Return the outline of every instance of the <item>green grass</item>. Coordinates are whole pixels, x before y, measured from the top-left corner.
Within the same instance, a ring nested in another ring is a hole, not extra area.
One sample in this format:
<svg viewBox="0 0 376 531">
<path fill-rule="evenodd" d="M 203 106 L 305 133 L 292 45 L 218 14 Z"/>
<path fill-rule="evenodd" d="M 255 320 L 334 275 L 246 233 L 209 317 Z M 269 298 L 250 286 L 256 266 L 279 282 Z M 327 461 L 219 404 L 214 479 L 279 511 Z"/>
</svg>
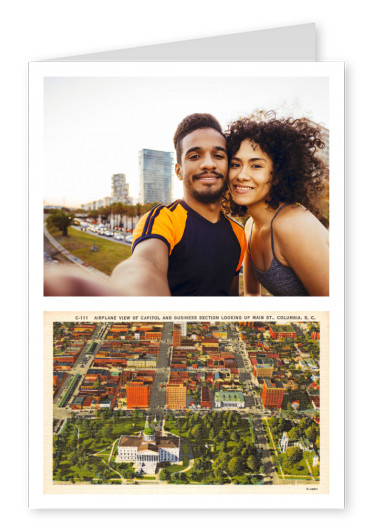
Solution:
<svg viewBox="0 0 376 531">
<path fill-rule="evenodd" d="M 184 455 L 189 455 L 190 451 L 189 446 L 186 442 L 187 441 L 182 441 L 181 448 L 182 446 L 182 451 Z"/>
<path fill-rule="evenodd" d="M 60 231 L 54 229 L 50 230 L 50 234 L 66 249 L 72 254 L 102 272 L 109 275 L 117 264 L 126 259 L 131 255 L 131 247 L 101 238 L 95 236 L 89 233 L 79 231 L 70 227 L 68 229 L 68 237 L 63 237 Z M 93 243 L 99 249 L 96 251 L 92 251 Z"/>
<path fill-rule="evenodd" d="M 183 470 L 188 467 L 189 463 L 189 461 L 188 456 L 184 456 L 183 459 L 183 464 L 181 465 L 170 465 L 166 467 L 166 470 L 171 473 L 178 472 L 182 471 Z"/>
</svg>

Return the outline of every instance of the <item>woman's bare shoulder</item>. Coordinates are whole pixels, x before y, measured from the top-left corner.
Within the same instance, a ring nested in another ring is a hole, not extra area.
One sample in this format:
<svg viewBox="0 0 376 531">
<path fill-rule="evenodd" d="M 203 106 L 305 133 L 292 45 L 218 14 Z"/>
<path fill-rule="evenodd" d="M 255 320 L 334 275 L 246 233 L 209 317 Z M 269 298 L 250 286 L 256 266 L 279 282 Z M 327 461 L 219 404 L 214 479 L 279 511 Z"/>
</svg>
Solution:
<svg viewBox="0 0 376 531">
<path fill-rule="evenodd" d="M 244 229 L 246 236 L 249 237 L 250 235 L 253 223 L 253 218 L 251 217 L 250 216 L 246 223 Z"/>
<path fill-rule="evenodd" d="M 328 236 L 328 231 L 316 217 L 307 209 L 301 205 L 288 205 L 281 210 L 273 221 L 273 230 L 276 236 L 282 238 L 288 238 L 293 235 L 297 236 L 300 234 L 306 237 L 312 234 L 319 234 L 324 238 Z"/>
</svg>

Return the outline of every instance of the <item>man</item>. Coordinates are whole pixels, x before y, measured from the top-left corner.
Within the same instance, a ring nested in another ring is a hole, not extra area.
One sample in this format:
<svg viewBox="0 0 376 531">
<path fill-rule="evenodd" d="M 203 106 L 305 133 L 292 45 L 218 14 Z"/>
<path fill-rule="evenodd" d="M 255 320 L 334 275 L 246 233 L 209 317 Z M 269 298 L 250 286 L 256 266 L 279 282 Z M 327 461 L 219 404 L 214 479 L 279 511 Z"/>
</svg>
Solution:
<svg viewBox="0 0 376 531">
<path fill-rule="evenodd" d="M 244 233 L 242 227 L 221 213 L 221 198 L 226 185 L 228 166 L 226 142 L 219 123 L 213 116 L 206 114 L 193 114 L 185 118 L 179 125 L 174 136 L 174 142 L 177 158 L 175 169 L 176 175 L 183 182 L 184 194 L 183 200 L 179 200 L 167 206 L 159 205 L 143 216 L 137 225 L 133 236 L 132 257 L 116 267 L 111 278 L 111 284 L 126 284 L 132 295 L 216 296 L 238 295 L 238 274 L 242 263 L 246 245 Z"/>
<path fill-rule="evenodd" d="M 215 296 L 238 295 L 238 276 L 246 247 L 245 235 L 241 226 L 221 213 L 221 198 L 226 185 L 228 163 L 225 138 L 217 120 L 209 114 L 193 114 L 186 117 L 179 125 L 174 136 L 177 161 L 175 168 L 176 175 L 183 183 L 184 192 L 183 199 L 166 206 L 158 205 L 140 219 L 133 234 L 132 256 L 118 265 L 114 270 L 108 283 L 104 285 L 87 280 L 84 285 L 82 280 L 66 275 L 66 283 L 70 292 L 66 292 L 62 278 L 55 287 L 52 278 L 45 284 L 45 295 L 73 295 L 188 296 Z"/>
</svg>

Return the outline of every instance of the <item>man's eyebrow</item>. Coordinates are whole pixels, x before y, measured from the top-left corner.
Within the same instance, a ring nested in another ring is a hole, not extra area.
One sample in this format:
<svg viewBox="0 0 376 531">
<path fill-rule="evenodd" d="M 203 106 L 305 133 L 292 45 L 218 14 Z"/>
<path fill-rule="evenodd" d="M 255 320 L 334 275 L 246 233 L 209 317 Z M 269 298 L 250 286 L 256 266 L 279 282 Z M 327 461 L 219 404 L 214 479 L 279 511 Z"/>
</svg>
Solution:
<svg viewBox="0 0 376 531">
<path fill-rule="evenodd" d="M 186 155 L 187 155 L 192 152 L 197 151 L 201 151 L 202 149 L 202 147 L 198 146 L 197 147 L 193 147 L 187 150 L 185 154 Z M 227 154 L 227 149 L 221 146 L 214 146 L 213 149 L 217 151 L 221 151 Z"/>
</svg>

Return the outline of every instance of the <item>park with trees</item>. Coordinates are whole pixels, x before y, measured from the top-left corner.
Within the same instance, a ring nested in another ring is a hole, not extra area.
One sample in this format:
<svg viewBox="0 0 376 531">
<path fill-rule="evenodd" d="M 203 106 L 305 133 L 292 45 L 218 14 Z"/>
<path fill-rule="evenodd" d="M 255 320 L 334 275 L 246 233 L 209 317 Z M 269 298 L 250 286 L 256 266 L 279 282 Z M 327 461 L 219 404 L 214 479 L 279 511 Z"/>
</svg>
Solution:
<svg viewBox="0 0 376 531">
<path fill-rule="evenodd" d="M 255 443 L 255 438 L 250 418 L 243 417 L 236 411 L 212 411 L 204 414 L 188 412 L 183 416 L 174 417 L 171 412 L 167 415 L 165 423 L 166 430 L 180 436 L 189 444 L 191 457 L 191 465 L 182 472 L 171 473 L 170 467 L 166 467 L 166 471 L 163 475 L 169 483 L 220 484 L 262 484 L 262 464 L 260 456 L 260 452 Z"/>
<path fill-rule="evenodd" d="M 273 451 L 273 457 L 276 467 L 277 472 L 280 473 L 282 468 L 283 474 L 297 479 L 310 476 L 316 479 L 320 477 L 319 465 L 313 466 L 313 457 L 320 454 L 320 444 L 319 427 L 312 418 L 303 416 L 297 419 L 271 416 L 263 421 L 268 438 L 270 447 Z M 281 452 L 280 442 L 284 432 L 286 433 L 289 440 L 290 445 L 285 452 Z"/>
<path fill-rule="evenodd" d="M 126 416 L 120 411 L 113 412 L 108 409 L 96 410 L 95 418 L 86 418 L 74 415 L 66 421 L 64 428 L 59 435 L 54 435 L 53 444 L 53 478 L 55 482 L 68 482 L 72 483 L 85 482 L 96 484 L 109 483 L 116 484 L 121 483 L 122 479 L 131 479 L 135 476 L 132 463 L 116 463 L 116 442 L 121 435 L 135 435 L 145 428 L 145 416 L 143 412 L 135 410 L 131 416 Z"/>
</svg>

